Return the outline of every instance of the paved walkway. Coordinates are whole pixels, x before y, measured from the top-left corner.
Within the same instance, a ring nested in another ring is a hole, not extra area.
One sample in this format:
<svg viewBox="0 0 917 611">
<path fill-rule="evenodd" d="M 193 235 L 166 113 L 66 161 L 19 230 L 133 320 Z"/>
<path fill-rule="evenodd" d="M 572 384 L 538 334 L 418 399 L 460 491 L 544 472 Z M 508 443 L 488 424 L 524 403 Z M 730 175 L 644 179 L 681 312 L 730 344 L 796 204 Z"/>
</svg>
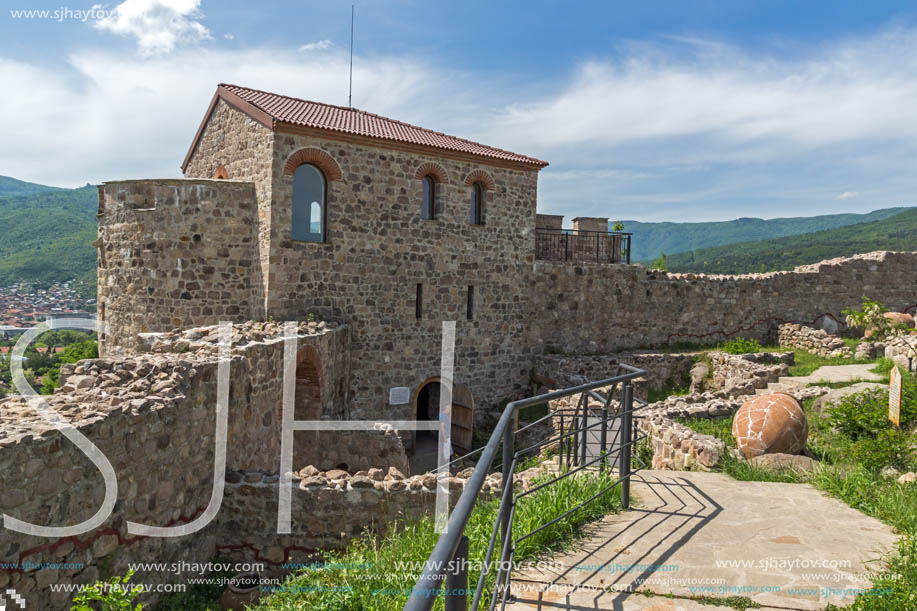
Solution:
<svg viewBox="0 0 917 611">
<path fill-rule="evenodd" d="M 720 473 L 645 471 L 635 474 L 631 492 L 640 499 L 637 508 L 607 517 L 587 527 L 587 537 L 569 552 L 554 557 L 558 571 L 527 570 L 514 575 L 513 590 L 518 600 L 506 607 L 515 611 L 534 609 L 681 611 L 717 611 L 728 607 L 702 605 L 681 596 L 747 596 L 767 609 L 798 610 L 823 609 L 828 602 L 841 605 L 850 604 L 855 596 L 841 591 L 846 588 L 868 589 L 871 584 L 848 575 L 882 568 L 878 560 L 898 539 L 891 528 L 804 484 L 740 482 Z M 691 592 L 689 585 L 728 586 L 732 591 Z M 622 592 L 622 587 L 675 595 L 675 599 Z M 795 566 L 791 564 L 819 562 L 819 566 Z"/>
<path fill-rule="evenodd" d="M 759 389 L 756 394 L 765 394 L 770 392 L 787 391 L 795 387 L 802 387 L 812 384 L 860 381 L 871 382 L 888 382 L 887 376 L 880 375 L 872 372 L 876 364 L 853 364 L 849 365 L 823 366 L 806 376 L 780 376 L 777 382 L 771 382 L 766 389 Z"/>
</svg>

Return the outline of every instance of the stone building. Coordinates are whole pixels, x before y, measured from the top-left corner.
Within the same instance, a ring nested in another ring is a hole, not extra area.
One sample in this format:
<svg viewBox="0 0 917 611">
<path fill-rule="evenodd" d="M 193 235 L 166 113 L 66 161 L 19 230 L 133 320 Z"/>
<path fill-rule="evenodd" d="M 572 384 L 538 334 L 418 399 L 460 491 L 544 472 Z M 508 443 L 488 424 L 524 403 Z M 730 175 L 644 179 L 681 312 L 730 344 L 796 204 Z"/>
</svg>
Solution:
<svg viewBox="0 0 917 611">
<path fill-rule="evenodd" d="M 896 310 L 914 308 L 913 253 L 876 253 L 780 272 L 731 277 L 669 274 L 629 264 L 629 235 L 609 232 L 607 218 L 576 217 L 572 231 L 562 229 L 562 216 L 536 214 L 538 172 L 548 163 L 354 109 L 317 103 L 232 85 L 219 85 L 183 162 L 184 179 L 119 181 L 99 187 L 99 316 L 111 325 L 101 344 L 103 355 L 138 349 L 140 333 L 250 320 L 335 320 L 351 327 L 347 373 L 330 381 L 319 352 L 300 355 L 297 390 L 308 398 L 309 418 L 410 420 L 437 419 L 442 321 L 456 321 L 455 412 L 468 423 L 485 424 L 503 400 L 528 391 L 535 357 L 545 353 L 592 354 L 685 341 L 712 342 L 739 335 L 764 339 L 781 323 L 836 318 L 867 294 Z M 452 430 L 459 449 L 470 444 L 470 429 Z"/>
<path fill-rule="evenodd" d="M 182 165 L 185 180 L 112 182 L 100 187 L 100 314 L 112 327 L 103 341 L 103 353 L 136 348 L 137 334 L 211 324 L 221 321 L 334 319 L 352 325 L 350 378 L 344 382 L 345 417 L 397 419 L 436 418 L 442 320 L 456 321 L 455 382 L 467 403 L 495 401 L 526 385 L 531 364 L 525 325 L 530 306 L 523 297 L 534 259 L 537 177 L 546 162 L 353 109 L 321 104 L 231 85 L 219 85 Z M 390 388 L 410 388 L 410 402 L 389 405 Z"/>
</svg>

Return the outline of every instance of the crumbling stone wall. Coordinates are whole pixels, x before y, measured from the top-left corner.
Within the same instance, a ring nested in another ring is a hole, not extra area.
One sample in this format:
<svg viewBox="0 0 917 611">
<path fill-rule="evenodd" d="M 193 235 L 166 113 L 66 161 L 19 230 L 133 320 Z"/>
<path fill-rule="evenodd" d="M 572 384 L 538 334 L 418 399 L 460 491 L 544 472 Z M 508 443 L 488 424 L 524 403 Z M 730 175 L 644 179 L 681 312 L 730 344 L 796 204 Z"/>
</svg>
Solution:
<svg viewBox="0 0 917 611">
<path fill-rule="evenodd" d="M 291 534 L 277 535 L 278 479 L 276 475 L 257 472 L 232 472 L 228 474 L 224 517 L 218 548 L 221 553 L 228 554 L 237 562 L 263 562 L 270 572 L 280 571 L 280 563 L 312 561 L 316 551 L 345 547 L 366 530 L 383 533 L 395 523 L 412 521 L 434 514 L 437 480 L 433 473 L 410 476 L 395 468 L 372 468 L 354 473 L 341 470 L 321 470 L 310 465 L 295 473 L 291 509 Z M 468 472 L 447 478 L 450 508 L 457 502 L 467 480 Z M 487 498 L 501 490 L 501 482 L 497 474 L 485 481 L 481 496 Z"/>
<path fill-rule="evenodd" d="M 257 236 L 253 219 L 256 214 L 253 184 L 247 182 L 208 180 L 170 180 L 111 181 L 99 186 L 98 290 L 99 318 L 109 324 L 109 332 L 100 338 L 100 352 L 104 356 L 110 349 L 136 348 L 138 333 L 214 324 L 223 320 L 239 322 L 252 318 L 258 301 Z"/>
<path fill-rule="evenodd" d="M 146 338 L 156 351 L 82 361 L 63 370 L 61 389 L 44 400 L 105 453 L 118 477 L 118 502 L 103 526 L 81 536 L 52 539 L 24 535 L 0 528 L 0 564 L 53 562 L 80 565 L 84 568 L 41 570 L 0 569 L 0 588 L 9 585 L 26 598 L 30 608 L 68 609 L 70 593 L 50 593 L 50 583 L 87 583 L 126 571 L 129 562 L 207 562 L 213 557 L 223 534 L 217 521 L 193 535 L 176 538 L 146 538 L 127 533 L 127 520 L 161 527 L 191 522 L 206 508 L 211 496 L 215 443 L 217 384 L 217 335 L 214 327 L 170 333 Z M 0 473 L 4 473 L 0 509 L 8 515 L 48 527 L 80 523 L 96 513 L 105 493 L 101 475 L 84 454 L 40 417 L 20 396 L 0 400 Z M 280 324 L 249 323 L 235 328 L 231 362 L 227 464 L 233 469 L 256 469 L 277 474 L 280 464 L 283 341 Z M 346 326 L 299 323 L 298 345 L 315 350 L 323 359 L 323 388 L 337 401 L 334 390 L 342 385 Z M 167 572 L 150 572 L 137 576 L 144 583 L 180 582 L 183 577 Z M 294 450 L 294 465 L 314 458 L 316 450 L 300 443 Z M 370 443 L 363 448 L 375 452 L 379 445 Z M 324 418 L 335 414 L 330 406 Z"/>
<path fill-rule="evenodd" d="M 799 267 L 792 271 L 732 276 L 657 272 L 637 266 L 537 261 L 534 266 L 533 290 L 529 292 L 534 308 L 531 341 L 536 352 L 587 353 L 608 353 L 630 348 L 665 345 L 677 342 L 712 343 L 738 336 L 765 340 L 777 323 L 790 321 L 810 324 L 827 313 L 841 321 L 841 310 L 859 305 L 864 294 L 899 312 L 917 303 L 913 280 L 917 253 L 876 252 Z"/>
<path fill-rule="evenodd" d="M 779 345 L 794 349 L 801 349 L 825 357 L 843 357 L 850 358 L 854 356 L 853 352 L 840 337 L 829 334 L 824 330 L 794 323 L 785 323 L 778 326 L 778 339 Z"/>
</svg>

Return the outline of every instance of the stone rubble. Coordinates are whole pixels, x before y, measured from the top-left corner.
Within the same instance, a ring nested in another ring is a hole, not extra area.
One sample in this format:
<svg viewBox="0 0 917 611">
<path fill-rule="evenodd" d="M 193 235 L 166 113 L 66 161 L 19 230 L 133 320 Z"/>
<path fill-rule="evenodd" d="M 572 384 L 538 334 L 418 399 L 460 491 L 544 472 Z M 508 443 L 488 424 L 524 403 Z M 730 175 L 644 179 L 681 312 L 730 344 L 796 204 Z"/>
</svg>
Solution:
<svg viewBox="0 0 917 611">
<path fill-rule="evenodd" d="M 804 350 L 820 356 L 832 358 L 840 357 L 851 358 L 855 355 L 842 339 L 828 333 L 824 330 L 794 323 L 783 323 L 778 326 L 778 340 L 780 345 L 785 347 Z"/>
</svg>

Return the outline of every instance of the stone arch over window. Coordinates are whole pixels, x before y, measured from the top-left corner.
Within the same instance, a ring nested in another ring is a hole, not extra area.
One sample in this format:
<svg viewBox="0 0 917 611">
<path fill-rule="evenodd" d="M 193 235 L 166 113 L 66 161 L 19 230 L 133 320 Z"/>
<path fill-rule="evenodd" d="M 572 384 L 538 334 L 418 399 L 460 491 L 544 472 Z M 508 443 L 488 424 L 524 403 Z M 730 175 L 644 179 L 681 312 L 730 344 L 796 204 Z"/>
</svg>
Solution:
<svg viewBox="0 0 917 611">
<path fill-rule="evenodd" d="M 296 356 L 295 387 L 294 416 L 295 420 L 321 420 L 322 410 L 321 391 L 322 369 L 320 355 L 314 347 L 306 346 L 299 350 Z"/>
<path fill-rule="evenodd" d="M 314 165 L 320 169 L 328 181 L 337 181 L 342 180 L 343 174 L 339 165 L 332 156 L 322 149 L 312 147 L 296 150 L 287 160 L 284 167 L 284 175 L 293 177 L 296 170 L 300 165 L 307 164 Z"/>
<path fill-rule="evenodd" d="M 224 165 L 220 164 L 215 170 L 213 175 L 213 179 L 222 179 L 224 180 L 229 178 L 228 172 Z"/>
<path fill-rule="evenodd" d="M 415 174 L 415 179 L 422 179 L 426 176 L 432 176 L 436 182 L 444 184 L 449 184 L 448 176 L 444 168 L 439 164 L 431 162 L 426 162 L 419 166 Z"/>
<path fill-rule="evenodd" d="M 474 170 L 467 175 L 464 181 L 464 187 L 470 187 L 479 182 L 486 190 L 491 191 L 495 190 L 495 184 L 494 180 L 490 174 L 482 170 Z"/>
</svg>

